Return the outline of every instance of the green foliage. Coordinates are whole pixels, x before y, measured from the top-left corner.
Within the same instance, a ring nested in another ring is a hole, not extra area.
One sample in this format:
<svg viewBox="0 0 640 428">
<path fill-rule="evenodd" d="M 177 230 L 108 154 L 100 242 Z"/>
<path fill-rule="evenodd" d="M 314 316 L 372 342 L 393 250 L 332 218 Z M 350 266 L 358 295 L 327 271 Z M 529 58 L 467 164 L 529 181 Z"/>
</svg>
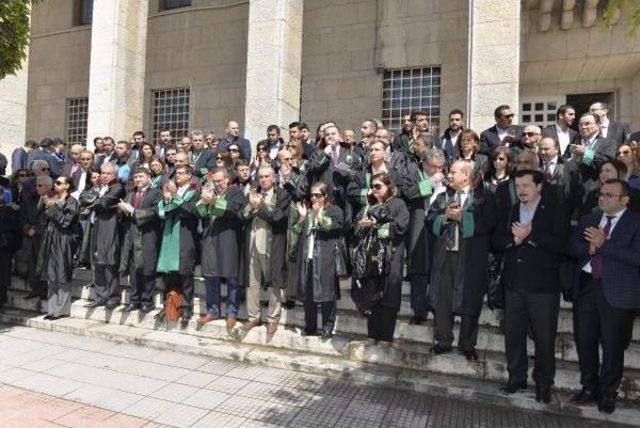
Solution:
<svg viewBox="0 0 640 428">
<path fill-rule="evenodd" d="M 15 74 L 21 67 L 22 62 L 26 56 L 29 39 L 30 25 L 29 20 L 30 0 L 0 0 L 0 79 L 4 78 L 6 75 Z"/>
<path fill-rule="evenodd" d="M 605 9 L 603 18 L 605 26 L 610 27 L 613 25 L 613 19 L 617 13 L 623 13 L 626 11 L 630 12 L 631 20 L 630 27 L 627 32 L 628 36 L 634 36 L 640 26 L 640 0 L 609 0 Z"/>
</svg>

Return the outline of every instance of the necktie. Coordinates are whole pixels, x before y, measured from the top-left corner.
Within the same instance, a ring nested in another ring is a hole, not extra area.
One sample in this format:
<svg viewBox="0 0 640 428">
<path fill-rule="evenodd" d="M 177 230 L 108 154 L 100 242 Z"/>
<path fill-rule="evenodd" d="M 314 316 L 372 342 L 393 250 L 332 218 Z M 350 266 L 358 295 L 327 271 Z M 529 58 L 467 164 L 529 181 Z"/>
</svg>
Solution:
<svg viewBox="0 0 640 428">
<path fill-rule="evenodd" d="M 444 242 L 447 250 L 451 250 L 455 247 L 456 239 L 457 222 L 453 220 L 448 220 L 448 222 L 443 225 L 441 231 L 441 235 Z M 456 192 L 454 196 L 453 205 L 461 206 L 461 200 L 460 193 Z"/>
<path fill-rule="evenodd" d="M 594 280 L 599 280 L 602 278 L 601 261 L 601 257 L 599 253 L 591 255 L 591 260 L 592 276 Z M 606 224 L 603 230 L 604 235 L 606 240 L 609 236 L 610 232 L 613 218 L 616 216 L 606 216 L 607 220 Z"/>
<path fill-rule="evenodd" d="M 139 191 L 136 192 L 133 203 L 133 207 L 136 208 L 137 208 L 142 198 L 143 192 L 139 190 Z"/>
</svg>

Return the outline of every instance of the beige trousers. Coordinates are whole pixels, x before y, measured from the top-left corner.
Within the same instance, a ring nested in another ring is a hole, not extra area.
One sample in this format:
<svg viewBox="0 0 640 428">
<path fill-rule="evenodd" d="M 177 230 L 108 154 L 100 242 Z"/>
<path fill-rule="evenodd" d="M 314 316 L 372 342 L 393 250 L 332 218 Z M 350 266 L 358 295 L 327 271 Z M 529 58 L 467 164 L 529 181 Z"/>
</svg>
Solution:
<svg viewBox="0 0 640 428">
<path fill-rule="evenodd" d="M 264 274 L 269 272 L 268 261 L 265 254 L 260 254 L 254 246 L 251 251 L 249 266 L 249 287 L 246 294 L 246 302 L 249 321 L 260 320 L 260 311 L 261 281 Z M 284 293 L 282 289 L 271 287 L 268 287 L 268 309 L 267 318 L 268 322 L 278 322 L 281 315 L 282 302 Z"/>
</svg>

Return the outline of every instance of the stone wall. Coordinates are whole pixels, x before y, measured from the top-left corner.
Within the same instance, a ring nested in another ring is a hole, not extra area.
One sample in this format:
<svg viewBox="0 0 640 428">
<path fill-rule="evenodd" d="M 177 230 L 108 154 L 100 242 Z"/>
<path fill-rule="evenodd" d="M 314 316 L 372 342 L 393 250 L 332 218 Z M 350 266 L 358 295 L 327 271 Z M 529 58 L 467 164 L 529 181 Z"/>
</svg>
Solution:
<svg viewBox="0 0 640 428">
<path fill-rule="evenodd" d="M 151 114 L 150 103 L 152 90 L 190 87 L 190 124 L 192 128 L 199 128 L 205 131 L 212 130 L 222 136 L 227 120 L 236 119 L 243 127 L 245 91 L 248 1 L 193 1 L 193 7 L 158 12 L 158 0 L 151 0 L 149 4 L 149 14 L 147 44 L 144 129 L 151 130 Z"/>
<path fill-rule="evenodd" d="M 65 137 L 65 99 L 70 98 L 88 97 L 91 32 L 91 26 L 74 26 L 73 0 L 56 0 L 38 3 L 32 10 L 32 33 L 30 51 L 28 97 L 27 126 L 26 137 L 38 140 L 46 136 Z"/>
<path fill-rule="evenodd" d="M 615 101 L 613 107 L 614 117 L 619 120 L 630 122 L 634 128 L 640 129 L 640 110 L 634 104 L 633 86 L 632 79 L 640 73 L 640 32 L 630 38 L 626 33 L 629 28 L 629 16 L 623 14 L 615 25 L 609 29 L 602 24 L 602 8 L 599 9 L 597 18 L 592 26 L 584 27 L 581 20 L 582 9 L 579 4 L 574 13 L 574 21 L 571 29 L 561 30 L 560 5 L 555 1 L 549 29 L 543 32 L 538 28 L 540 15 L 537 9 L 528 9 L 523 12 L 522 26 L 521 73 L 521 97 L 544 95 L 559 95 L 599 92 L 614 92 Z"/>
<path fill-rule="evenodd" d="M 0 152 L 6 156 L 8 161 L 7 174 L 11 173 L 11 155 L 14 149 L 23 145 L 25 141 L 27 104 L 28 64 L 28 58 L 23 64 L 23 68 L 14 75 L 7 76 L 0 81 Z"/>
<path fill-rule="evenodd" d="M 337 120 L 344 126 L 358 129 L 364 118 L 381 116 L 382 102 L 382 72 L 384 68 L 395 68 L 440 65 L 442 69 L 440 124 L 446 124 L 447 112 L 454 108 L 466 109 L 467 40 L 467 4 L 461 0 L 400 0 L 396 1 L 356 0 L 305 1 L 303 22 L 302 93 L 301 117 L 314 127 L 323 120 Z"/>
</svg>

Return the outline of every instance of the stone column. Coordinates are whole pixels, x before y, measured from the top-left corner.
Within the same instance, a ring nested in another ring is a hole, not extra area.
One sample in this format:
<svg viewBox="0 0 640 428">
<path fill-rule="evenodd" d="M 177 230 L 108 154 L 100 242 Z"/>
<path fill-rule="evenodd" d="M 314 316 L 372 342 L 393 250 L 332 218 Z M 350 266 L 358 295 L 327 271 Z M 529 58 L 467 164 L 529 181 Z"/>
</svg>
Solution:
<svg viewBox="0 0 640 428">
<path fill-rule="evenodd" d="M 519 79 L 520 59 L 521 1 L 469 0 L 469 57 L 467 109 L 470 127 L 479 132 L 494 124 L 493 110 L 499 105 L 509 104 L 518 118 L 519 106 Z"/>
<path fill-rule="evenodd" d="M 250 0 L 248 27 L 245 112 L 244 133 L 245 137 L 251 140 L 254 146 L 260 140 L 266 138 L 266 128 L 270 123 L 286 127 L 290 122 L 299 120 L 300 104 L 302 32 L 303 0 Z"/>
<path fill-rule="evenodd" d="M 94 0 L 92 34 L 89 94 L 89 105 L 87 138 L 91 146 L 94 137 L 108 135 L 116 139 L 128 139 L 134 131 L 143 128 L 144 89 L 148 2 L 135 0 Z"/>
<path fill-rule="evenodd" d="M 11 174 L 11 155 L 15 148 L 23 146 L 26 140 L 27 93 L 28 81 L 28 56 L 23 62 L 22 68 L 13 75 L 5 76 L 0 82 L 0 152 L 5 155 L 8 161 L 6 173 Z"/>
</svg>

